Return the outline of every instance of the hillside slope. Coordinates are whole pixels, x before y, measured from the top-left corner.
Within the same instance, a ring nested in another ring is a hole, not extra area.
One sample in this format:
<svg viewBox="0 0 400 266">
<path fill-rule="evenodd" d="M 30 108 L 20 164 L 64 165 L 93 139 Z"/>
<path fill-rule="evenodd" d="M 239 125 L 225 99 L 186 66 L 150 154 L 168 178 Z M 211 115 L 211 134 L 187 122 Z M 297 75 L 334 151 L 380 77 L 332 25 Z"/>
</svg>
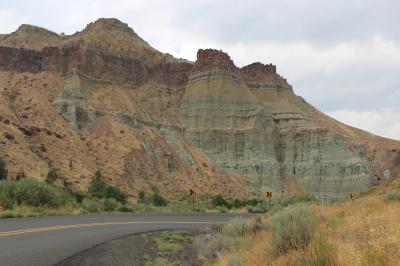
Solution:
<svg viewBox="0 0 400 266">
<path fill-rule="evenodd" d="M 285 79 L 277 74 L 275 65 L 256 63 L 238 69 L 226 53 L 211 49 L 199 50 L 196 62 L 177 59 L 154 49 L 125 24 L 115 19 L 101 19 L 88 25 L 83 31 L 68 36 L 60 35 L 38 27 L 23 25 L 16 31 L 0 38 L 0 157 L 5 159 L 12 176 L 21 171 L 42 180 L 50 168 L 57 168 L 67 179 L 67 185 L 78 190 L 84 190 L 94 172 L 99 168 L 110 182 L 121 187 L 133 197 L 141 190 L 150 190 L 150 186 L 157 186 L 163 194 L 170 197 L 194 187 L 201 193 L 219 193 L 235 197 L 260 196 L 266 191 L 272 191 L 273 195 L 311 193 L 324 198 L 343 198 L 350 192 L 355 194 L 366 191 L 380 181 L 398 176 L 400 169 L 400 142 L 379 137 L 345 125 L 326 116 L 295 94 Z"/>
</svg>

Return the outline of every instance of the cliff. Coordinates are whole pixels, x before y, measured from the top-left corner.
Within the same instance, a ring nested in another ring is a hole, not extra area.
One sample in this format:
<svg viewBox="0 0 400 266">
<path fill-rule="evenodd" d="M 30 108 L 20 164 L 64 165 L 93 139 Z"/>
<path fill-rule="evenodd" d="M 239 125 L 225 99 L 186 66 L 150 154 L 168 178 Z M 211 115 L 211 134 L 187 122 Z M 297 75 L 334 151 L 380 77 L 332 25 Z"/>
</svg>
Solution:
<svg viewBox="0 0 400 266">
<path fill-rule="evenodd" d="M 291 85 L 278 73 L 275 65 L 257 62 L 241 68 L 237 67 L 226 52 L 210 49 L 199 49 L 196 62 L 175 58 L 154 49 L 142 39 L 126 24 L 115 19 L 100 19 L 74 35 L 64 36 L 33 26 L 21 26 L 16 32 L 0 37 L 0 156 L 6 160 L 12 175 L 22 170 L 34 177 L 43 179 L 50 168 L 56 168 L 67 177 L 67 185 L 74 189 L 84 190 L 94 172 L 99 168 L 111 183 L 121 187 L 134 198 L 139 190 L 149 190 L 156 185 L 165 196 L 173 197 L 194 187 L 200 193 L 223 194 L 234 197 L 262 196 L 265 191 L 272 191 L 274 195 L 283 195 L 309 193 L 329 199 L 345 198 L 350 191 L 354 194 L 364 192 L 383 181 L 398 176 L 400 171 L 400 143 L 373 135 L 340 123 L 326 116 L 295 94 Z"/>
</svg>

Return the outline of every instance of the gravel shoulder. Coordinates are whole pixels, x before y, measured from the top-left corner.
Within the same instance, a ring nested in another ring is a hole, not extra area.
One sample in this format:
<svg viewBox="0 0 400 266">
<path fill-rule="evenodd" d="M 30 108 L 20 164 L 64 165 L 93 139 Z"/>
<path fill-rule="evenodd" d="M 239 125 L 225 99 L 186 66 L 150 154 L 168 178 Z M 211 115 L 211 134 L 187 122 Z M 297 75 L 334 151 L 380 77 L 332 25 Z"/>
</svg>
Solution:
<svg viewBox="0 0 400 266">
<path fill-rule="evenodd" d="M 148 266 L 159 265 L 202 265 L 197 259 L 197 251 L 192 243 L 195 237 L 202 232 L 196 230 L 162 230 L 130 235 L 107 242 L 93 247 L 66 259 L 56 264 L 58 266 L 63 266 L 94 265 L 98 266 L 107 265 L 144 265 Z"/>
</svg>

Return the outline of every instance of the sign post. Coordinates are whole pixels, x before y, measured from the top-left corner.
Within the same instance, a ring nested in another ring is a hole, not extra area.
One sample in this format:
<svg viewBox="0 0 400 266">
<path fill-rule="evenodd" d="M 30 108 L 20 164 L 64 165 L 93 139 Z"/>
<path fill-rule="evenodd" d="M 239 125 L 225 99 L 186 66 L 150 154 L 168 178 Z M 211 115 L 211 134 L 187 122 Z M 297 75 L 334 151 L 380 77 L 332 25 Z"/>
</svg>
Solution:
<svg viewBox="0 0 400 266">
<path fill-rule="evenodd" d="M 192 189 L 190 189 L 189 192 L 189 196 L 192 196 L 192 209 L 194 213 L 195 207 L 195 191 Z"/>
<path fill-rule="evenodd" d="M 265 192 L 265 196 L 269 199 L 269 209 L 271 209 L 271 205 L 272 193 L 270 190 L 269 192 Z"/>
</svg>

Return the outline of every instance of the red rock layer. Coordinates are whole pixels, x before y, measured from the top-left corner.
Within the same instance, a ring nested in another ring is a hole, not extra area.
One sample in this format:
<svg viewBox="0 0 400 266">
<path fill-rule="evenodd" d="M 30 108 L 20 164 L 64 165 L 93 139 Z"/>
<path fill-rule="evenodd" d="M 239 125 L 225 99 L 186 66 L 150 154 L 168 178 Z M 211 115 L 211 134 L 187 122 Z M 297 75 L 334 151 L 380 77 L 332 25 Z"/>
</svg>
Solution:
<svg viewBox="0 0 400 266">
<path fill-rule="evenodd" d="M 197 53 L 197 60 L 192 71 L 192 74 L 213 70 L 220 70 L 237 73 L 238 69 L 234 64 L 228 54 L 220 50 L 210 49 L 199 49 Z"/>
<path fill-rule="evenodd" d="M 7 70 L 25 72 L 37 72 L 41 70 L 41 53 L 37 51 L 32 50 L 23 48 L 15 48 L 4 46 L 0 46 L 0 70 Z"/>
<path fill-rule="evenodd" d="M 190 73 L 193 67 L 193 64 L 186 62 L 163 62 L 155 68 L 154 76 L 154 80 L 156 84 L 163 86 L 172 87 L 178 87 L 185 86 L 188 80 L 189 73 Z"/>
<path fill-rule="evenodd" d="M 246 80 L 244 81 L 253 83 L 257 82 L 275 82 L 273 83 L 288 85 L 286 80 L 276 73 L 276 66 L 272 64 L 263 64 L 259 62 L 256 62 L 249 65 L 245 66 L 240 69 L 240 72 L 241 76 Z"/>
<path fill-rule="evenodd" d="M 69 47 L 47 47 L 43 49 L 42 69 L 50 71 L 65 74 L 77 68 L 82 73 L 96 79 L 108 80 L 125 83 L 138 86 L 143 84 L 147 79 L 148 75 L 148 71 L 144 64 L 139 59 L 108 54 L 85 48 L 79 43 Z"/>
</svg>

